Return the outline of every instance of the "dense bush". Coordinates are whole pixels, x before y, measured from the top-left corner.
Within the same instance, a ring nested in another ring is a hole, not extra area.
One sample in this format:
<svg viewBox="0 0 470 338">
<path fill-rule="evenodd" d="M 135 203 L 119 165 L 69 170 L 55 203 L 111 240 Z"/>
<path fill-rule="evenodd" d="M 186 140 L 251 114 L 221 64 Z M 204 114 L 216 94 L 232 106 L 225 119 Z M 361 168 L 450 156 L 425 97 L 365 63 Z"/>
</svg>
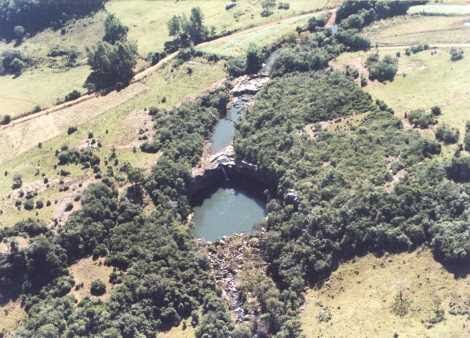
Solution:
<svg viewBox="0 0 470 338">
<path fill-rule="evenodd" d="M 319 29 L 324 27 L 326 23 L 326 19 L 325 17 L 321 17 L 313 16 L 308 21 L 307 26 L 307 30 L 311 32 L 314 32 L 318 30 Z"/>
<path fill-rule="evenodd" d="M 420 52 L 428 50 L 430 48 L 428 44 L 418 44 L 410 47 L 405 50 L 405 54 L 408 55 L 420 53 Z"/>
<path fill-rule="evenodd" d="M 464 55 L 464 51 L 463 50 L 459 48 L 454 48 L 454 47 L 450 49 L 450 56 L 451 61 L 457 61 L 463 59 Z"/>
<path fill-rule="evenodd" d="M 410 123 L 414 127 L 422 128 L 422 129 L 426 128 L 438 122 L 434 119 L 434 115 L 430 112 L 426 111 L 422 109 L 417 109 L 419 110 L 414 110 L 410 112 L 407 114 L 407 118 Z"/>
<path fill-rule="evenodd" d="M 448 181 L 447 177 L 458 176 L 469 171 L 462 168 L 461 159 L 458 170 L 448 172 L 433 164 L 413 167 L 424 159 L 439 152 L 439 146 L 432 142 L 422 139 L 415 132 L 402 129 L 400 121 L 378 107 L 348 79 L 338 74 L 323 75 L 323 78 L 305 74 L 276 79 L 261 92 L 250 115 L 240 126 L 235 145 L 237 153 L 241 158 L 258 165 L 260 169 L 274 176 L 277 181 L 278 198 L 269 203 L 266 226 L 269 236 L 266 252 L 276 280 L 284 287 L 300 291 L 306 281 L 319 279 L 333 269 L 342 258 L 366 251 L 398 251 L 411 249 L 426 242 L 443 255 L 443 259 L 453 259 L 449 249 L 453 246 L 461 248 L 467 235 L 458 235 L 461 228 L 451 228 L 458 240 L 440 245 L 437 229 L 428 239 L 429 225 L 448 218 L 460 219 L 465 217 L 463 205 L 469 205 L 470 199 L 463 192 L 467 188 Z M 357 112 L 370 112 L 362 122 L 346 131 L 318 132 L 314 140 L 298 136 L 305 124 L 331 120 Z M 392 175 L 384 164 L 389 157 L 397 160 L 393 167 L 409 167 L 410 177 L 401 183 L 391 192 L 384 192 L 384 185 Z M 457 261 L 467 261 L 468 255 L 459 253 Z M 298 197 L 297 202 L 287 197 L 293 190 Z"/>
<path fill-rule="evenodd" d="M 79 98 L 80 98 L 81 94 L 78 90 L 74 90 L 65 96 L 64 101 L 66 102 L 75 100 Z"/>
<path fill-rule="evenodd" d="M 0 37 L 10 39 L 18 36 L 18 34 L 21 26 L 24 32 L 31 34 L 48 27 L 52 27 L 56 28 L 61 26 L 69 19 L 87 15 L 92 12 L 102 9 L 104 5 L 105 0 L 88 0 L 78 5 L 75 0 L 44 0 L 40 1 L 30 0 L 13 0 L 9 1 L 0 1 Z"/>
<path fill-rule="evenodd" d="M 465 125 L 464 145 L 464 149 L 467 151 L 470 151 L 470 122 L 467 121 Z"/>
<path fill-rule="evenodd" d="M 11 115 L 7 114 L 0 116 L 0 125 L 6 125 L 10 123 L 11 121 Z"/>
<path fill-rule="evenodd" d="M 21 74 L 25 68 L 31 64 L 31 60 L 23 53 L 17 50 L 6 50 L 0 54 L 0 60 L 1 68 L 0 75 L 7 74 L 12 74 L 17 76 Z"/>
<path fill-rule="evenodd" d="M 405 15 L 410 6 L 426 3 L 426 0 L 393 0 L 389 1 L 377 0 L 345 0 L 339 7 L 337 11 L 337 22 L 340 23 L 347 28 L 361 28 L 369 24 L 373 21 L 399 15 Z"/>
<path fill-rule="evenodd" d="M 398 63 L 397 59 L 390 56 L 386 56 L 382 59 L 379 58 L 378 54 L 372 54 L 367 58 L 366 63 L 369 73 L 369 80 L 377 80 L 381 82 L 389 81 L 393 81 L 398 70 Z"/>
<path fill-rule="evenodd" d="M 93 280 L 90 287 L 90 291 L 91 295 L 98 296 L 100 296 L 106 293 L 106 285 L 100 280 Z"/>
<path fill-rule="evenodd" d="M 455 128 L 452 128 L 447 125 L 444 124 L 437 127 L 435 135 L 437 140 L 438 140 L 447 144 L 453 144 L 458 142 L 459 138 L 459 130 Z"/>
</svg>

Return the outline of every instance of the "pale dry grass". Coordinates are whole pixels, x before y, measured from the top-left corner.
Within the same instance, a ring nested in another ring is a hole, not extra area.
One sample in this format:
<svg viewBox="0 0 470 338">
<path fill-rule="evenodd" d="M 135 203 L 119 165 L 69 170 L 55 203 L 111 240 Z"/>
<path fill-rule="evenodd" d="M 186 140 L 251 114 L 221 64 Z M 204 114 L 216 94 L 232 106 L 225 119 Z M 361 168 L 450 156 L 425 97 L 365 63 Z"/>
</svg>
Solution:
<svg viewBox="0 0 470 338">
<path fill-rule="evenodd" d="M 186 324 L 186 326 L 183 330 L 183 322 L 177 327 L 175 327 L 166 332 L 160 332 L 157 337 L 166 338 L 194 338 L 196 337 L 195 333 L 195 329 L 191 326 L 190 321 L 191 320 L 185 320 Z"/>
<path fill-rule="evenodd" d="M 29 241 L 27 238 L 20 236 L 13 236 L 15 237 L 10 237 L 3 239 L 4 240 L 0 242 L 0 254 L 5 254 L 9 253 L 10 249 L 10 244 L 13 240 L 14 241 L 16 242 L 19 249 L 23 249 L 27 247 L 29 245 Z"/>
<path fill-rule="evenodd" d="M 83 287 L 78 289 L 72 288 L 71 294 L 79 301 L 86 297 L 97 298 L 104 300 L 108 300 L 111 294 L 112 285 L 109 281 L 109 277 L 114 268 L 104 265 L 103 259 L 94 260 L 91 258 L 85 258 L 70 266 L 69 271 L 75 281 L 75 285 L 83 283 Z M 93 280 L 101 280 L 106 286 L 106 293 L 99 297 L 92 296 L 90 293 L 90 287 Z"/>
<path fill-rule="evenodd" d="M 455 303 L 465 306 L 464 301 L 470 302 L 470 277 L 457 279 L 436 262 L 429 250 L 421 250 L 411 253 L 406 253 L 379 258 L 369 255 L 341 265 L 319 289 L 313 289 L 307 292 L 305 305 L 301 315 L 302 325 L 307 338 L 320 337 L 392 337 L 396 333 L 401 337 L 468 337 L 470 333 L 470 318 L 462 315 L 453 315 L 449 313 L 450 304 Z M 404 300 L 406 314 L 399 316 L 392 310 L 400 294 Z M 435 317 L 437 309 L 444 311 L 444 320 L 427 329 L 426 324 Z M 330 321 L 319 321 L 319 313 L 329 313 L 331 317 Z"/>
<path fill-rule="evenodd" d="M 3 337 L 2 332 L 5 338 L 11 337 L 13 336 L 13 332 L 19 325 L 22 320 L 26 317 L 26 313 L 22 307 L 20 302 L 18 300 L 14 301 L 10 301 L 5 304 L 0 306 L 0 336 Z"/>
</svg>

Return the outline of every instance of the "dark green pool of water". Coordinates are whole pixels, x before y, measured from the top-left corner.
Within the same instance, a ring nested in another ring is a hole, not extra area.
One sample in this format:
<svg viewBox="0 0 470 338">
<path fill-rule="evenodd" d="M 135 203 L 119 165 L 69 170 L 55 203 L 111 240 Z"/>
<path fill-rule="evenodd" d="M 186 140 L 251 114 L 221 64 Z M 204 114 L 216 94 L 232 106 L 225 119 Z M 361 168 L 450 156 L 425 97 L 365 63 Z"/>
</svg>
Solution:
<svg viewBox="0 0 470 338">
<path fill-rule="evenodd" d="M 193 219 L 195 236 L 208 241 L 212 241 L 220 239 L 224 236 L 231 235 L 237 233 L 248 233 L 252 231 L 255 225 L 262 221 L 265 216 L 265 205 L 261 200 L 246 193 L 233 188 L 220 188 L 203 201 L 201 205 L 194 208 L 194 214 Z"/>
<path fill-rule="evenodd" d="M 250 100 L 253 96 L 247 95 L 236 98 L 230 107 L 228 108 L 226 117 L 219 120 L 214 128 L 214 130 L 210 141 L 211 143 L 211 152 L 215 153 L 219 152 L 232 143 L 235 133 L 235 124 L 238 123 Z"/>
</svg>

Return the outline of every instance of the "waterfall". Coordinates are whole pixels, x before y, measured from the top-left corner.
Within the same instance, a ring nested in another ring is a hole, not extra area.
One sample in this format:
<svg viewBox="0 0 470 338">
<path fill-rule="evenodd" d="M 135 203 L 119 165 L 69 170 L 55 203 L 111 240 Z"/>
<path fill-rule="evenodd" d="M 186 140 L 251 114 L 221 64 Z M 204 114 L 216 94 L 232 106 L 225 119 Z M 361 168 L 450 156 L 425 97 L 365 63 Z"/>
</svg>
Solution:
<svg viewBox="0 0 470 338">
<path fill-rule="evenodd" d="M 224 175 L 226 181 L 230 181 L 230 179 L 226 171 L 224 166 L 222 164 L 221 169 Z"/>
</svg>

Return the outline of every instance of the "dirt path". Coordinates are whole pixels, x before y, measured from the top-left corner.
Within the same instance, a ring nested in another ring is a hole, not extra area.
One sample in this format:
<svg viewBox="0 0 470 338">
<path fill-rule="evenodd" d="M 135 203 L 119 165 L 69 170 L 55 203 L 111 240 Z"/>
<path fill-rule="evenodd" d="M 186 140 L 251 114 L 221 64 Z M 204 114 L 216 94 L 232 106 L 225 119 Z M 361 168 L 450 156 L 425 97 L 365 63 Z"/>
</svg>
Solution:
<svg viewBox="0 0 470 338">
<path fill-rule="evenodd" d="M 470 48 L 470 43 L 429 43 L 430 47 L 445 48 L 449 48 L 453 47 L 460 48 Z M 378 47 L 381 49 L 385 49 L 408 48 L 414 46 L 414 44 L 402 44 L 396 43 L 398 44 L 390 43 L 384 43 L 378 42 Z"/>
</svg>

